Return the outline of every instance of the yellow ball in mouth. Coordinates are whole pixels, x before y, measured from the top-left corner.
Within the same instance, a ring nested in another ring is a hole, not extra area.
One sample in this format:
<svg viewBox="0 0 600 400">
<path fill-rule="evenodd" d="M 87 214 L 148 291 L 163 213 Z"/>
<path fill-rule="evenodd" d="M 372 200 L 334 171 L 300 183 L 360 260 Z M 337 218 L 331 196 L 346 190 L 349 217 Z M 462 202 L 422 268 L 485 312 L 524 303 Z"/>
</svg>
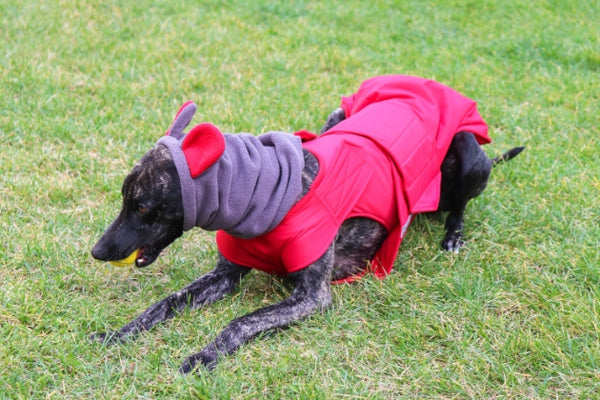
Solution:
<svg viewBox="0 0 600 400">
<path fill-rule="evenodd" d="M 135 261 L 138 255 L 139 249 L 138 249 L 133 252 L 126 258 L 121 260 L 111 261 L 108 262 L 111 264 L 117 267 L 124 267 L 132 265 Z"/>
</svg>

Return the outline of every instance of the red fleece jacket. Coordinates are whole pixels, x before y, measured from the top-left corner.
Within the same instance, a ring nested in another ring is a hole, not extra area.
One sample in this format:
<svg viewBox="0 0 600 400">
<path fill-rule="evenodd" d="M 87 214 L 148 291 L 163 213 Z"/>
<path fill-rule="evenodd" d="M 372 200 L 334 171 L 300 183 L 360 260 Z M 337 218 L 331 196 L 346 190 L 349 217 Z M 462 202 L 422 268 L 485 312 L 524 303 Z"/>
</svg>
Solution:
<svg viewBox="0 0 600 400">
<path fill-rule="evenodd" d="M 455 134 L 461 131 L 473 132 L 480 144 L 490 143 L 486 125 L 476 109 L 476 103 L 448 87 L 434 81 L 408 76 L 394 75 L 376 77 L 364 82 L 354 95 L 342 98 L 342 106 L 347 118 L 320 136 L 304 132 L 297 133 L 305 139 L 303 146 L 319 159 L 319 172 L 308 193 L 292 207 L 280 224 L 272 231 L 252 239 L 239 239 L 220 230 L 217 234 L 217 244 L 222 254 L 232 262 L 283 276 L 306 267 L 321 257 L 334 239 L 341 224 L 348 218 L 361 216 L 376 220 L 387 229 L 389 235 L 371 262 L 370 270 L 381 279 L 390 273 L 401 242 L 413 214 L 434 211 L 438 208 L 441 183 L 440 167 Z M 357 277 L 350 277 L 342 282 L 352 281 Z"/>
</svg>

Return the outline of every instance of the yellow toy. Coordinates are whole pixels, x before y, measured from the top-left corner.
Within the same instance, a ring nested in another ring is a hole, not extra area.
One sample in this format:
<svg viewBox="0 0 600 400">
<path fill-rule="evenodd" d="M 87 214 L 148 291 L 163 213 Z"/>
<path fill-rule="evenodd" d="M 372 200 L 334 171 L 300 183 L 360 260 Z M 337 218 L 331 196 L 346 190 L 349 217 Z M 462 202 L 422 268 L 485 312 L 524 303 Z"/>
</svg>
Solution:
<svg viewBox="0 0 600 400">
<path fill-rule="evenodd" d="M 117 267 L 126 267 L 133 264 L 135 261 L 137 257 L 139 250 L 140 249 L 138 249 L 133 252 L 126 258 L 121 260 L 113 261 L 109 261 L 110 264 Z"/>
</svg>

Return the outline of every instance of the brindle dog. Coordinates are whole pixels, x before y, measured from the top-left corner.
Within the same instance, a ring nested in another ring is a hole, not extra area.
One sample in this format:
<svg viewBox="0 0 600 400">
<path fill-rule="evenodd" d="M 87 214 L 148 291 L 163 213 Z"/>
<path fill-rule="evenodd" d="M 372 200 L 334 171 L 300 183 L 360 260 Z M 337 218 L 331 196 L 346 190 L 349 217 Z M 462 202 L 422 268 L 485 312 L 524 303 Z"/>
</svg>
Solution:
<svg viewBox="0 0 600 400">
<path fill-rule="evenodd" d="M 301 270 L 287 276 L 293 287 L 291 295 L 283 301 L 232 320 L 219 335 L 198 353 L 187 358 L 179 370 L 187 374 L 200 364 L 210 369 L 216 367 L 219 357 L 231 354 L 244 344 L 262 332 L 285 327 L 329 306 L 331 302 L 330 281 L 349 277 L 364 269 L 366 260 L 371 260 L 387 236 L 383 225 L 366 218 L 350 218 L 343 223 L 336 238 L 317 261 Z M 163 146 L 156 146 L 144 155 L 126 178 L 122 187 L 123 205 L 121 212 L 92 250 L 93 258 L 106 261 L 123 259 L 136 249 L 142 249 L 136 261 L 137 267 L 145 267 L 154 262 L 162 250 L 183 234 L 183 211 L 180 182 L 170 152 Z M 481 193 L 485 188 L 492 166 L 498 162 L 512 158 L 524 148 L 515 148 L 491 161 L 480 147 L 472 133 L 460 132 L 454 138 L 441 167 L 442 179 L 440 210 L 449 212 L 445 225 L 447 232 L 442 242 L 443 249 L 456 252 L 462 245 L 463 216 L 467 202 Z M 216 268 L 181 290 L 152 305 L 134 320 L 114 332 L 94 334 L 93 339 L 106 343 L 120 342 L 172 317 L 187 307 L 198 308 L 216 301 L 232 291 L 250 269 L 233 263 L 219 255 Z M 302 175 L 303 194 L 307 193 L 319 170 L 318 160 L 305 149 L 305 165 Z M 338 108 L 331 114 L 322 130 L 326 131 L 345 118 L 344 111 Z"/>
</svg>

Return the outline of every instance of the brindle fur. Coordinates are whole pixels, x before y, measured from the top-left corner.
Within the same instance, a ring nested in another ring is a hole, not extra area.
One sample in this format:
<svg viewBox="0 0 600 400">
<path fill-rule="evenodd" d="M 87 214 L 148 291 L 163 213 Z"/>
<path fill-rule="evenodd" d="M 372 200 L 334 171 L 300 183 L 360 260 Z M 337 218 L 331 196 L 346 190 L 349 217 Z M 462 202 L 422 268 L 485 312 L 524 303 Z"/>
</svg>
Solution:
<svg viewBox="0 0 600 400">
<path fill-rule="evenodd" d="M 179 370 L 187 374 L 200 364 L 212 370 L 220 357 L 229 355 L 261 332 L 285 327 L 329 306 L 331 302 L 330 281 L 348 277 L 364 269 L 386 237 L 386 230 L 378 222 L 365 218 L 352 218 L 345 221 L 328 249 L 316 262 L 286 277 L 293 286 L 292 294 L 283 301 L 232 320 L 219 335 L 199 352 L 187 358 Z M 123 184 L 123 206 L 119 215 L 91 251 L 96 259 L 107 261 L 123 259 L 135 249 L 143 248 L 143 256 L 135 263 L 140 268 L 152 263 L 163 249 L 183 233 L 183 209 L 178 177 L 169 152 L 158 146 L 148 152 L 133 169 Z M 442 185 L 440 209 L 450 211 L 446 223 L 447 232 L 442 244 L 443 249 L 456 252 L 462 245 L 463 214 L 467 202 L 485 188 L 492 164 L 476 142 L 473 133 L 462 132 L 453 140 L 442 167 Z M 232 292 L 250 269 L 230 262 L 219 254 L 216 268 L 181 290 L 152 305 L 138 317 L 117 331 L 92 335 L 94 339 L 108 344 L 122 341 L 173 317 L 188 306 L 193 309 L 207 305 Z M 305 167 L 302 175 L 303 195 L 307 193 L 319 169 L 318 160 L 305 150 Z M 329 116 L 322 133 L 346 118 L 342 109 L 337 109 Z M 521 151 L 514 149 L 502 156 L 501 160 L 508 160 Z"/>
</svg>

